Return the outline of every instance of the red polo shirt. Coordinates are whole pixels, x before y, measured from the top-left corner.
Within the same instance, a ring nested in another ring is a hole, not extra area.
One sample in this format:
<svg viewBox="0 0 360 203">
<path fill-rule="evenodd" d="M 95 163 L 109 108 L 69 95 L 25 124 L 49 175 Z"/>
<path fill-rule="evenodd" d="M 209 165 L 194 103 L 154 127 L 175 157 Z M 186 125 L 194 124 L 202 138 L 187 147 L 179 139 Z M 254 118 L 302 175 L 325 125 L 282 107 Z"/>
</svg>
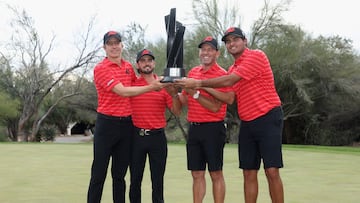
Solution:
<svg viewBox="0 0 360 203">
<path fill-rule="evenodd" d="M 264 52 L 256 50 L 245 49 L 243 53 L 234 63 L 229 69 L 228 73 L 234 73 L 243 78 L 233 86 L 234 90 L 236 93 L 238 112 L 240 120 L 251 121 L 265 114 L 275 107 L 280 106 L 281 102 L 275 88 L 273 73 L 268 59 Z"/>
<path fill-rule="evenodd" d="M 113 87 L 121 82 L 125 86 L 131 86 L 133 80 L 135 80 L 136 76 L 132 66 L 129 62 L 125 60 L 121 60 L 121 66 L 117 65 L 106 58 L 95 66 L 94 71 L 94 82 L 97 90 L 98 98 L 98 103 L 97 112 L 107 115 L 114 116 L 127 116 L 131 115 L 130 100 L 128 97 L 123 97 L 111 91 Z"/>
<path fill-rule="evenodd" d="M 227 106 L 224 102 L 218 112 L 213 112 L 209 110 L 202 106 L 197 100 L 193 99 L 192 95 L 187 94 L 183 91 L 182 93 L 187 95 L 188 101 L 188 113 L 187 118 L 189 122 L 215 122 L 224 120 L 226 113 Z M 201 66 L 197 66 L 191 69 L 188 73 L 188 77 L 197 79 L 201 80 L 206 79 L 218 77 L 227 74 L 226 70 L 225 70 L 217 64 L 214 64 L 210 69 L 206 70 Z M 221 88 L 215 88 L 219 91 L 225 92 L 232 91 L 232 87 L 225 87 Z M 210 94 L 203 90 L 199 89 L 201 95 L 207 97 L 214 98 Z"/>
<path fill-rule="evenodd" d="M 150 129 L 154 129 L 165 128 L 166 124 L 165 112 L 167 108 L 171 109 L 172 105 L 172 98 L 164 88 L 159 91 L 153 91 L 149 92 L 136 96 L 130 98 L 131 102 L 132 114 L 132 119 L 135 126 L 139 128 Z M 143 86 L 148 85 L 147 81 L 142 77 L 138 77 L 133 84 L 133 86 Z"/>
</svg>

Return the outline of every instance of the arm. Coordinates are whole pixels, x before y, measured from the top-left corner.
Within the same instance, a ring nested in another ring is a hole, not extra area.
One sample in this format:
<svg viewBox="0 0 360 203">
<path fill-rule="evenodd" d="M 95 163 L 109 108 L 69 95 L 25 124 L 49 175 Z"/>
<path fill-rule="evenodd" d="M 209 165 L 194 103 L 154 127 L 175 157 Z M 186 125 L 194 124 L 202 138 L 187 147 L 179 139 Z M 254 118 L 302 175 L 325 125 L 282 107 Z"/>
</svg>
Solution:
<svg viewBox="0 0 360 203">
<path fill-rule="evenodd" d="M 172 113 L 176 115 L 177 116 L 179 116 L 181 114 L 182 106 L 181 102 L 179 97 L 180 97 L 179 93 L 176 93 L 176 95 L 172 96 L 172 108 L 170 109 Z"/>
<path fill-rule="evenodd" d="M 172 96 L 172 106 L 170 110 L 174 115 L 179 116 L 181 114 L 182 106 L 180 99 L 180 94 L 178 92 L 178 87 L 172 84 L 167 83 L 165 87 L 166 91 Z"/>
<path fill-rule="evenodd" d="M 240 80 L 242 78 L 237 75 L 233 73 L 231 73 L 231 74 L 218 77 L 204 80 L 198 80 L 191 78 L 187 78 L 179 79 L 175 80 L 175 83 L 186 88 L 191 88 L 210 87 L 222 87 L 231 86 Z"/>
<path fill-rule="evenodd" d="M 235 97 L 235 93 L 233 91 L 227 92 L 222 92 L 212 88 L 208 88 L 204 87 L 205 88 L 201 88 L 206 91 L 211 95 L 222 102 L 228 104 L 232 104 L 234 101 Z"/>
<path fill-rule="evenodd" d="M 155 80 L 155 81 L 145 86 L 132 86 L 126 87 L 121 83 L 118 84 L 114 86 L 115 87 L 111 90 L 115 93 L 121 96 L 126 97 L 136 96 L 150 91 L 160 90 L 163 86 L 163 83 L 159 83 L 161 82 L 159 80 Z"/>
<path fill-rule="evenodd" d="M 218 100 L 213 98 L 207 97 L 201 94 L 200 94 L 198 99 L 197 100 L 200 104 L 200 105 L 209 110 L 213 112 L 218 112 L 221 107 L 222 104 L 223 103 Z M 194 89 L 186 89 L 186 92 L 193 96 L 198 90 Z"/>
<path fill-rule="evenodd" d="M 203 87 L 225 87 L 234 85 L 237 82 L 242 78 L 233 73 L 230 74 L 226 75 L 215 78 L 203 80 L 200 81 L 200 86 Z"/>
</svg>

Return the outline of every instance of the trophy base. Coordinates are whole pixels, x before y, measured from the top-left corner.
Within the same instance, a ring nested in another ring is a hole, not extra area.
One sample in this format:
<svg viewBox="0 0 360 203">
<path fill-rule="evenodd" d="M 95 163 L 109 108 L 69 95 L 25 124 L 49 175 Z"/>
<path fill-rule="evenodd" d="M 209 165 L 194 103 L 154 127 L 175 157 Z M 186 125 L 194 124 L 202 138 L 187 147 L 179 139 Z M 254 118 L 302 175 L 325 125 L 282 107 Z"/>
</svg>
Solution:
<svg viewBox="0 0 360 203">
<path fill-rule="evenodd" d="M 176 77 L 164 76 L 164 78 L 159 82 L 164 83 L 173 83 L 175 79 L 180 79 L 183 77 Z"/>
<path fill-rule="evenodd" d="M 185 69 L 177 67 L 169 67 L 171 68 L 166 68 L 164 71 L 164 78 L 159 82 L 166 83 L 170 83 L 174 82 L 174 79 L 182 79 L 180 78 L 185 77 Z"/>
</svg>

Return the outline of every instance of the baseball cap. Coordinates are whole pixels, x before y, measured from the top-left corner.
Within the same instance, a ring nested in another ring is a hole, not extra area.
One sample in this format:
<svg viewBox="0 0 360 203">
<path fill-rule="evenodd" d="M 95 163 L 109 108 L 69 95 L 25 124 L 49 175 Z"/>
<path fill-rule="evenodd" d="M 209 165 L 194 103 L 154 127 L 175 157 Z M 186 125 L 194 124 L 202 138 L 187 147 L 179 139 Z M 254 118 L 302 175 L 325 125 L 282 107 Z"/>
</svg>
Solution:
<svg viewBox="0 0 360 203">
<path fill-rule="evenodd" d="M 217 51 L 218 49 L 218 45 L 217 40 L 210 36 L 207 36 L 207 38 L 206 36 L 198 46 L 198 48 L 201 48 L 204 43 L 205 45 L 205 43 L 210 45 L 213 46 Z"/>
<path fill-rule="evenodd" d="M 117 39 L 121 42 L 122 40 L 121 41 L 121 37 L 120 33 L 119 33 L 115 31 L 109 31 L 104 35 L 103 40 L 104 44 L 106 44 L 111 37 L 115 37 Z"/>
<path fill-rule="evenodd" d="M 245 34 L 244 33 L 240 28 L 236 27 L 231 27 L 227 29 L 224 34 L 221 40 L 221 41 L 225 41 L 225 38 L 230 35 L 234 35 L 244 39 L 245 38 Z"/>
<path fill-rule="evenodd" d="M 137 63 L 140 59 L 142 57 L 146 55 L 148 55 L 152 57 L 154 60 L 155 58 L 153 54 L 150 50 L 146 49 L 144 49 L 142 50 L 137 53 L 136 61 Z"/>
</svg>

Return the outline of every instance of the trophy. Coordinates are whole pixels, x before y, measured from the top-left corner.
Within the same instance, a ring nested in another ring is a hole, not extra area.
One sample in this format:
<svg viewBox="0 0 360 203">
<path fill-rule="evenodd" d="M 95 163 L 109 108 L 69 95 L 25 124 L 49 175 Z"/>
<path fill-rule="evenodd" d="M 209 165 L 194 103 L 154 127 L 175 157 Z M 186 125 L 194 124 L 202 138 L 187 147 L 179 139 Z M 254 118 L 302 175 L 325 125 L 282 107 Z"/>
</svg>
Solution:
<svg viewBox="0 0 360 203">
<path fill-rule="evenodd" d="M 185 69 L 181 66 L 183 66 L 183 39 L 185 28 L 180 22 L 176 21 L 176 10 L 177 9 L 173 8 L 170 10 L 170 14 L 165 16 L 165 22 L 167 34 L 167 64 L 164 70 L 164 78 L 160 81 L 166 83 L 173 82 L 174 79 L 181 78 L 185 76 Z"/>
</svg>

